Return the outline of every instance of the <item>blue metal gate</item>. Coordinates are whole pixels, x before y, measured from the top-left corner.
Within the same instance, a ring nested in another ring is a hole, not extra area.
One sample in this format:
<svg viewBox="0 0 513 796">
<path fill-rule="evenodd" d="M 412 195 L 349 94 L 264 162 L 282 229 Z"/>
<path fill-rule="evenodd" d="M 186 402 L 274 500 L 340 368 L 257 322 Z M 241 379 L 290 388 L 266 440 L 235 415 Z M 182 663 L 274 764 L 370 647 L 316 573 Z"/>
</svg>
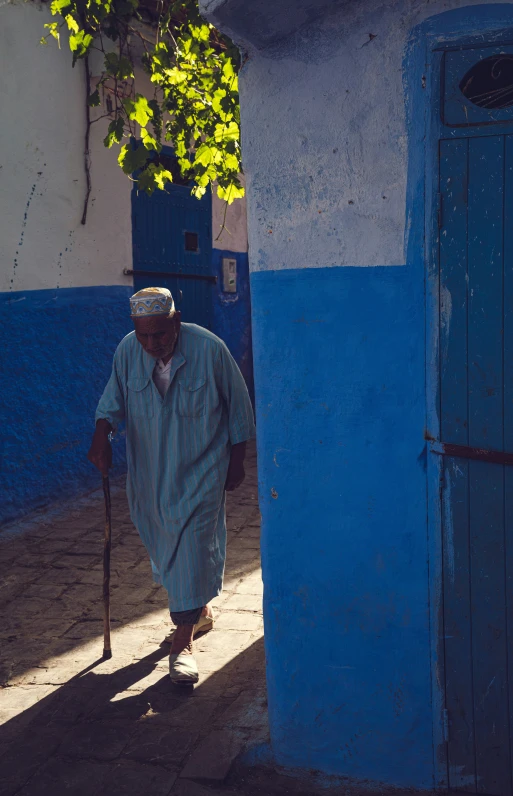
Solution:
<svg viewBox="0 0 513 796">
<path fill-rule="evenodd" d="M 442 118 L 446 128 L 452 128 L 439 143 L 439 203 L 440 351 L 440 412 L 443 461 L 442 498 L 443 556 L 443 629 L 448 775 L 450 789 L 501 796 L 513 794 L 512 770 L 513 626 L 513 311 L 513 137 L 507 124 L 513 119 L 513 62 L 502 47 L 446 53 L 444 77 L 445 85 Z M 502 58 L 507 57 L 512 80 L 497 83 Z"/>
<path fill-rule="evenodd" d="M 164 191 L 157 190 L 151 197 L 134 189 L 132 193 L 132 224 L 134 287 L 136 291 L 151 285 L 170 288 L 184 321 L 194 323 L 210 329 L 212 320 L 212 284 L 216 282 L 212 272 L 211 194 L 209 190 L 200 201 L 191 195 L 189 186 L 172 184 Z"/>
</svg>

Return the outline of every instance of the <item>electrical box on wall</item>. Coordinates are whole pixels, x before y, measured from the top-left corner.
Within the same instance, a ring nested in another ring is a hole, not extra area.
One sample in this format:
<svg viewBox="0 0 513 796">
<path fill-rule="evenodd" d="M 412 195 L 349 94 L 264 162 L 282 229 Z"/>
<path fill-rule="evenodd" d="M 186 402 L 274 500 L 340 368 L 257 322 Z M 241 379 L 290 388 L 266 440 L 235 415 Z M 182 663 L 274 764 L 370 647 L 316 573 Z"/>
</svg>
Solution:
<svg viewBox="0 0 513 796">
<path fill-rule="evenodd" d="M 223 270 L 223 291 L 229 293 L 235 293 L 237 290 L 237 261 L 233 258 L 223 258 L 222 262 Z"/>
</svg>

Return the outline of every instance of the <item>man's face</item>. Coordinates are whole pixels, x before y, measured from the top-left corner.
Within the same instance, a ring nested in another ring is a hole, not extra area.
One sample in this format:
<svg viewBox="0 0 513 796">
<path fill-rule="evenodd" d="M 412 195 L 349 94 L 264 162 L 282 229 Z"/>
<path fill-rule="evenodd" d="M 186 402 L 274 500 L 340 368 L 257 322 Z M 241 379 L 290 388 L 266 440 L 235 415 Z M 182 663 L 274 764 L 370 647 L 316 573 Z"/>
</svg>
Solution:
<svg viewBox="0 0 513 796">
<path fill-rule="evenodd" d="M 137 339 L 147 353 L 155 359 L 164 359 L 171 356 L 174 351 L 178 337 L 180 328 L 180 312 L 176 312 L 171 318 L 159 315 L 133 319 Z"/>
</svg>

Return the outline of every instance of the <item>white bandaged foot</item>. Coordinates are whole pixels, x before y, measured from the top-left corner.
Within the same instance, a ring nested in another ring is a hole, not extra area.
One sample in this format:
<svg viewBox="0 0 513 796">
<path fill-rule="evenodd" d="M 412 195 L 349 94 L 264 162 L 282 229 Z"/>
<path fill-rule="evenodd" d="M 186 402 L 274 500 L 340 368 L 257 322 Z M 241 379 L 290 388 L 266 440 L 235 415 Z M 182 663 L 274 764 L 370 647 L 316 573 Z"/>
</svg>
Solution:
<svg viewBox="0 0 513 796">
<path fill-rule="evenodd" d="M 182 652 L 179 654 L 170 654 L 169 659 L 169 670 L 171 681 L 178 684 L 194 684 L 198 682 L 199 678 L 199 674 L 197 664 L 192 654 Z"/>
</svg>

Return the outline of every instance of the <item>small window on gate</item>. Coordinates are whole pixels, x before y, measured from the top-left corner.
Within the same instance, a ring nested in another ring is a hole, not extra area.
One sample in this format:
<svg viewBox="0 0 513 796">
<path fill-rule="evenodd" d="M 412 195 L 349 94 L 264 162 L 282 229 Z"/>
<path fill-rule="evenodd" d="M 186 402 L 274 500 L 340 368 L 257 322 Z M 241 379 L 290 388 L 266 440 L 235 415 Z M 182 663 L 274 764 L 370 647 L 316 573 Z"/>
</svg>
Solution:
<svg viewBox="0 0 513 796">
<path fill-rule="evenodd" d="M 185 233 L 185 251 L 194 252 L 198 252 L 199 247 L 198 242 L 198 234 L 194 232 L 190 232 L 186 231 Z"/>
<path fill-rule="evenodd" d="M 478 107 L 490 109 L 504 109 L 513 106 L 513 55 L 500 54 L 480 60 L 468 70 L 461 81 L 459 87 L 464 97 Z"/>
</svg>

